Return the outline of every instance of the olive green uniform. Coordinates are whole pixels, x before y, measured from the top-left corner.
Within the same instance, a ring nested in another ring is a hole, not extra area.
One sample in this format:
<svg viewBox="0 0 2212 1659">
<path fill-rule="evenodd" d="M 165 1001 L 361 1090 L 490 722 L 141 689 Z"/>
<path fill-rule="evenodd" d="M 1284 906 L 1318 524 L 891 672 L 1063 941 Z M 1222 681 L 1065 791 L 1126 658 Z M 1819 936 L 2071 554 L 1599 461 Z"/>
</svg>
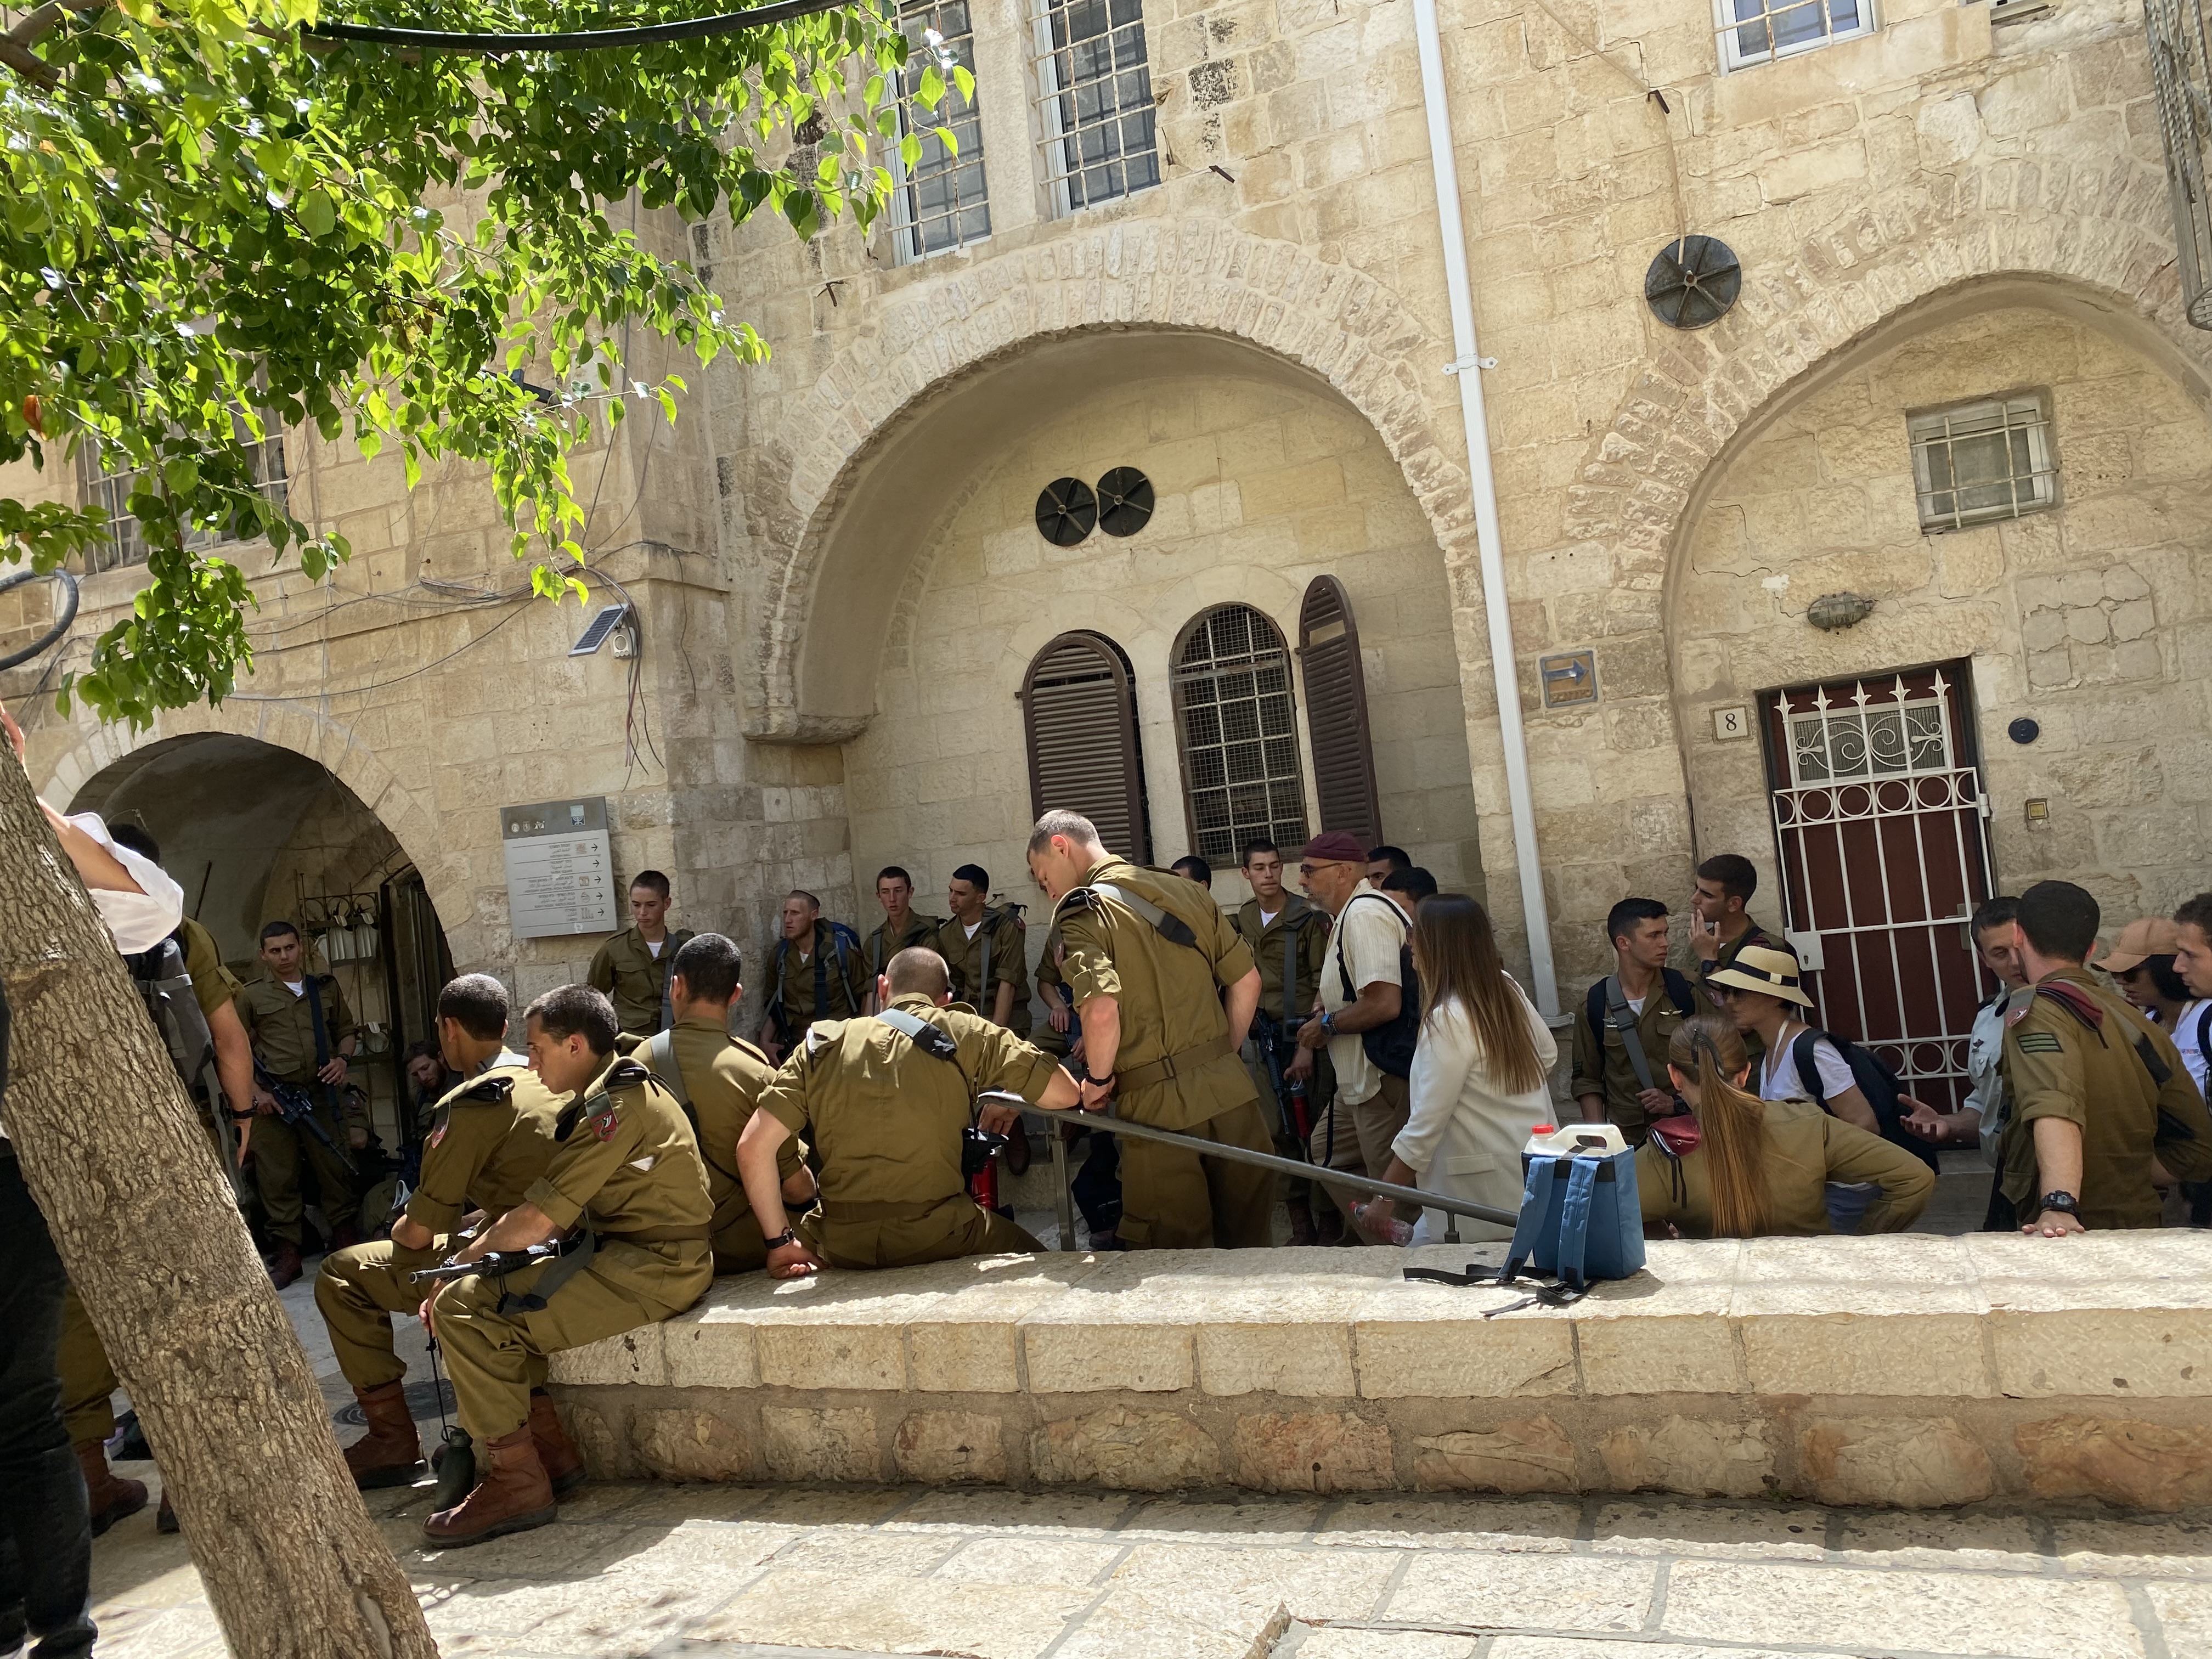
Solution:
<svg viewBox="0 0 2212 1659">
<path fill-rule="evenodd" d="M 1035 975 L 1036 996 L 1044 1002 L 1048 1009 L 1066 1009 L 1069 1018 L 1069 1030 L 1065 1032 L 1054 1030 L 1048 1020 L 1033 1032 L 1032 1041 L 1042 1050 L 1060 1060 L 1067 1054 L 1079 1031 L 1068 998 L 1065 976 L 1057 959 L 1065 943 L 1056 925 L 1048 930 Z"/>
<path fill-rule="evenodd" d="M 1012 997 L 1007 1029 L 1026 1037 L 1031 1028 L 1025 926 L 1020 907 L 1011 903 L 986 910 L 972 939 L 957 916 L 945 921 L 937 931 L 935 947 L 948 964 L 954 1001 L 972 1006 L 988 1019 L 995 1008 L 999 985 L 1012 985 Z"/>
<path fill-rule="evenodd" d="M 1649 1136 L 1649 1116 L 1640 1100 L 1640 1085 L 1622 1035 L 1601 1012 L 1602 1038 L 1592 1030 L 1584 1003 L 1574 1007 L 1571 1102 L 1589 1093 L 1603 1097 L 1607 1118 L 1620 1127 L 1630 1145 L 1640 1146 Z M 1655 973 L 1635 1025 L 1654 1086 L 1667 1089 L 1667 1055 L 1669 1041 L 1685 1018 L 1661 975 Z M 1715 1006 L 1695 980 L 1688 980 L 1690 1018 L 1716 1014 Z"/>
<path fill-rule="evenodd" d="M 1066 946 L 1062 970 L 1080 1008 L 1096 996 L 1113 996 L 1120 1011 L 1120 1043 L 1115 1060 L 1117 1116 L 1221 1144 L 1268 1152 L 1272 1145 L 1250 1077 L 1231 1040 L 1221 994 L 1254 969 L 1251 951 L 1207 893 L 1178 875 L 1138 866 L 1109 854 L 1085 873 L 1083 887 L 1061 898 L 1054 915 Z M 1272 1243 L 1272 1173 L 1133 1136 L 1120 1138 L 1124 1209 L 1118 1236 L 1134 1248 L 1265 1247 Z M 1195 948 L 1171 942 L 1139 913 L 1101 894 L 1082 895 L 1102 880 L 1133 894 L 1180 921 L 1195 936 Z"/>
<path fill-rule="evenodd" d="M 636 1054 L 688 1108 L 706 1171 L 714 1207 L 710 1225 L 714 1271 L 719 1274 L 756 1271 L 765 1266 L 766 1252 L 762 1229 L 752 1212 L 738 1170 L 736 1145 L 775 1071 L 757 1047 L 729 1036 L 720 1021 L 688 1017 L 678 1021 L 663 1038 L 657 1037 Z M 796 1139 L 785 1142 L 779 1158 L 779 1181 L 787 1179 L 801 1166 L 804 1151 Z"/>
<path fill-rule="evenodd" d="M 635 925 L 607 939 L 596 951 L 587 969 L 586 982 L 611 998 L 622 1031 L 647 1036 L 664 1029 L 668 979 L 675 954 L 695 935 L 690 929 L 669 929 L 657 956 Z"/>
<path fill-rule="evenodd" d="M 978 1255 L 1036 1251 L 1042 1247 L 1026 1231 L 974 1203 L 962 1170 L 963 1138 L 973 1118 L 974 1091 L 1002 1089 L 1034 1103 L 1042 1097 L 1055 1071 L 1052 1059 L 1016 1035 L 963 1007 L 939 1007 L 919 994 L 895 996 L 891 1005 L 946 1034 L 957 1048 L 957 1060 L 935 1057 L 879 1016 L 817 1024 L 765 1090 L 759 1105 L 795 1133 L 806 1128 L 818 1158 L 822 1204 L 798 1225 L 809 1249 L 834 1267 L 866 1268 L 898 1267 Z"/>
<path fill-rule="evenodd" d="M 778 1042 L 789 1048 L 816 1019 L 845 1019 L 859 1014 L 864 1007 L 868 983 L 864 951 L 848 944 L 841 954 L 832 922 L 818 918 L 803 954 L 799 945 L 780 935 L 770 950 L 768 1010 Z M 823 1006 L 817 1006 L 817 988 Z"/>
<path fill-rule="evenodd" d="M 2154 1158 L 2181 1180 L 2203 1180 L 2212 1172 L 2212 1120 L 2170 1036 L 2080 968 L 2069 967 L 2014 993 L 2008 1000 L 2000 1063 L 2008 1108 L 2000 1187 L 2023 1224 L 2033 1219 L 2050 1186 L 2039 1171 L 2032 1123 L 2039 1117 L 2062 1117 L 2081 1129 L 2083 1172 L 2078 1197 L 2081 1222 L 2090 1230 L 2160 1227 L 2162 1200 L 2151 1181 Z M 2157 1080 L 2139 1045 L 2144 1042 L 2166 1077 Z M 2068 1004 L 2059 986 L 2085 1000 L 2081 1013 Z"/>
<path fill-rule="evenodd" d="M 116 1431 L 111 1398 L 119 1384 L 101 1341 L 72 1285 L 65 1292 L 58 1364 L 63 1384 L 64 1411 L 72 1443 L 107 1440 Z M 223 963 L 218 946 L 204 925 L 185 917 L 175 933 L 203 1018 L 211 1019 L 216 1009 L 231 1001 L 244 987 Z M 226 1097 L 215 1103 L 217 1110 L 229 1110 Z"/>
<path fill-rule="evenodd" d="M 271 1078 L 306 1088 L 316 1101 L 314 1116 L 336 1147 L 346 1148 L 349 1129 L 368 1126 L 356 1097 L 319 1081 L 311 1000 L 305 991 L 295 996 L 285 983 L 266 975 L 245 984 L 234 1004 L 259 1061 Z M 251 1159 L 270 1232 L 298 1249 L 304 1243 L 301 1167 L 302 1157 L 315 1170 L 325 1218 L 334 1230 L 350 1224 L 359 1209 L 354 1176 L 321 1138 L 271 1115 L 261 1115 L 252 1127 Z M 352 1013 L 334 976 L 312 976 L 319 988 L 330 1054 L 356 1030 Z"/>
<path fill-rule="evenodd" d="M 506 1050 L 440 1099 L 424 1147 L 419 1182 L 405 1206 L 405 1217 L 437 1237 L 430 1247 L 414 1251 L 387 1239 L 350 1248 L 325 1256 L 315 1281 L 315 1297 L 341 1370 L 357 1391 L 402 1380 L 406 1368 L 393 1352 L 392 1315 L 416 1312 L 426 1294 L 408 1275 L 433 1264 L 451 1249 L 450 1236 L 471 1209 L 494 1218 L 514 1206 L 551 1162 L 555 1122 L 568 1098 L 548 1091 L 519 1054 Z"/>
<path fill-rule="evenodd" d="M 479 1444 L 516 1432 L 529 1420 L 531 1389 L 546 1356 L 674 1316 L 693 1305 L 713 1281 L 708 1228 L 714 1206 L 691 1126 L 673 1097 L 642 1066 L 611 1056 L 606 1069 L 562 1109 L 556 1124 L 554 1157 L 522 1196 L 563 1230 L 583 1228 L 598 1239 L 595 1251 L 579 1270 L 565 1259 L 497 1279 L 477 1275 L 450 1282 L 440 1291 L 432 1311 L 464 1425 Z M 531 1298 L 543 1279 L 562 1274 L 541 1308 L 501 1310 L 503 1297 Z"/>
<path fill-rule="evenodd" d="M 1286 1115 L 1287 1109 L 1276 1093 L 1261 1047 L 1273 1027 L 1283 1033 L 1277 1052 L 1285 1066 L 1293 1055 L 1292 1038 L 1315 1007 L 1333 925 L 1329 915 L 1301 896 L 1286 893 L 1272 921 L 1263 923 L 1261 902 L 1249 899 L 1234 914 L 1234 927 L 1252 952 L 1261 975 L 1261 993 L 1246 1053 L 1247 1064 L 1265 1113 L 1273 1119 L 1277 1151 L 1285 1157 L 1303 1158 L 1303 1143 Z M 1326 1047 L 1313 1051 L 1315 1072 L 1307 1086 L 1310 1113 L 1316 1118 L 1318 1103 L 1331 1099 L 1334 1080 Z M 1302 1181 L 1291 1182 L 1292 1195 L 1304 1196 L 1310 1184 Z"/>
<path fill-rule="evenodd" d="M 1803 1100 L 1759 1103 L 1765 1127 L 1764 1176 L 1767 1190 L 1767 1222 L 1762 1236 L 1819 1236 L 1834 1231 L 1825 1200 L 1828 1183 L 1875 1186 L 1879 1190 L 1856 1227 L 1860 1235 L 1903 1231 L 1918 1218 L 1936 1185 L 1934 1172 L 1914 1155 Z M 1644 1222 L 1670 1224 L 1689 1238 L 1715 1237 L 1710 1152 L 1703 1146 L 1677 1158 L 1652 1139 L 1635 1155 L 1639 1198 Z"/>
<path fill-rule="evenodd" d="M 909 911 L 905 927 L 894 931 L 888 919 L 866 937 L 862 953 L 870 982 L 884 973 L 890 958 L 902 951 L 919 945 L 936 949 L 936 937 L 943 919 Z"/>
</svg>

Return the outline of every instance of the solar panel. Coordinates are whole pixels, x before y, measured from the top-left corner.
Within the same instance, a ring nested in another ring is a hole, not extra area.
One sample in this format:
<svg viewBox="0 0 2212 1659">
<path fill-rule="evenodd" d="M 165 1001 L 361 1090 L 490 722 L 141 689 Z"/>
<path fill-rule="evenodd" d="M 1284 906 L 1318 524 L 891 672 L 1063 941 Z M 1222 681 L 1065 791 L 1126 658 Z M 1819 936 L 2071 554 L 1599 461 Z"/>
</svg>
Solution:
<svg viewBox="0 0 2212 1659">
<path fill-rule="evenodd" d="M 568 655 L 574 656 L 594 654 L 617 628 L 623 624 L 629 617 L 629 606 L 618 603 L 604 606 L 570 649 Z"/>
</svg>

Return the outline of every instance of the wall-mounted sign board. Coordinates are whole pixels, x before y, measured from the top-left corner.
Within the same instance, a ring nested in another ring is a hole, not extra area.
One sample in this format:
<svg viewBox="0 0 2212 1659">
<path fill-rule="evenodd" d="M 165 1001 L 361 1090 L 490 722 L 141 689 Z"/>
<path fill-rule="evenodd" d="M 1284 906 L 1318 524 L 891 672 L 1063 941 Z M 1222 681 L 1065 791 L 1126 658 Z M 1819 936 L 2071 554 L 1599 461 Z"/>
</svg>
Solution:
<svg viewBox="0 0 2212 1659">
<path fill-rule="evenodd" d="M 620 926 L 604 797 L 504 807 L 499 811 L 513 933 L 518 939 L 612 932 Z"/>
</svg>

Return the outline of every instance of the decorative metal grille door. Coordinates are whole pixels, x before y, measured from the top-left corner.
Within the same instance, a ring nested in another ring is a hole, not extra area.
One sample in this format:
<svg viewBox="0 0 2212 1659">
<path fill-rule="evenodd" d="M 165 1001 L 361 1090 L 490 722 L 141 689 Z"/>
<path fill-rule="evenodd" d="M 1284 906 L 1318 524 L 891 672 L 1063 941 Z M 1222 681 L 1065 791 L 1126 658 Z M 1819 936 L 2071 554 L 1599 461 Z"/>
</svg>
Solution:
<svg viewBox="0 0 2212 1659">
<path fill-rule="evenodd" d="M 1942 1109 L 1955 1108 L 1966 1097 L 1966 1051 L 1978 1003 L 1992 990 L 1968 939 L 1967 916 L 1992 891 L 1986 803 L 1974 758 L 1962 663 L 1895 675 L 1783 690 L 1763 697 L 1763 721 L 1784 883 L 1784 926 L 1795 935 L 1818 934 L 1818 967 L 1807 950 L 1808 986 L 1824 1025 L 1869 1048 L 1902 1079 L 1905 1091 Z"/>
</svg>

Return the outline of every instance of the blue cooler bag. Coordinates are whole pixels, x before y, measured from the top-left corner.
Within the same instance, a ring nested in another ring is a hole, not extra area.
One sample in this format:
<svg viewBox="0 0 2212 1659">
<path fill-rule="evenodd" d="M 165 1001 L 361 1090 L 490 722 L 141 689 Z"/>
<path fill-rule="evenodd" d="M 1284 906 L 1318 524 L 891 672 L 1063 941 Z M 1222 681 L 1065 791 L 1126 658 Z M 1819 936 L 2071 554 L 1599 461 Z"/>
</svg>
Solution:
<svg viewBox="0 0 2212 1659">
<path fill-rule="evenodd" d="M 1583 1290 L 1591 1280 L 1627 1278 L 1644 1267 L 1645 1249 L 1634 1155 L 1616 1125 L 1577 1124 L 1532 1136 L 1522 1153 L 1526 1181 L 1522 1204 L 1500 1283 L 1509 1281 L 1525 1267 L 1553 1275 L 1570 1289 Z"/>
</svg>

